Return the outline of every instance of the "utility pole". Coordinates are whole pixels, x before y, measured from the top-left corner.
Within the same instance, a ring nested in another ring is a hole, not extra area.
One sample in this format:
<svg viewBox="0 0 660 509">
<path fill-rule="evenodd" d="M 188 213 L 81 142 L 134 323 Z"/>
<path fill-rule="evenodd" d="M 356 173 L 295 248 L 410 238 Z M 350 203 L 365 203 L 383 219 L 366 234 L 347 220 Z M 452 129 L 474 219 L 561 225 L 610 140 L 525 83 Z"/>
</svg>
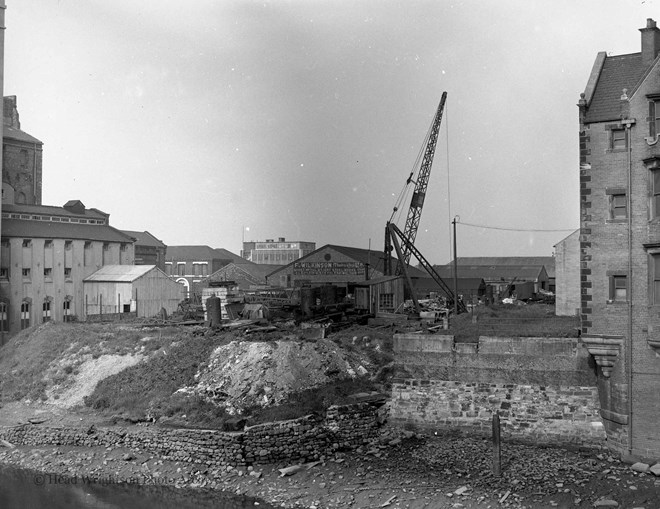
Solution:
<svg viewBox="0 0 660 509">
<path fill-rule="evenodd" d="M 459 298 L 458 289 L 458 284 L 457 261 L 457 251 L 456 228 L 457 219 L 460 216 L 455 216 L 452 221 L 453 227 L 453 255 L 454 261 L 453 265 L 454 271 L 454 315 L 457 316 L 458 314 L 458 296 Z"/>
</svg>

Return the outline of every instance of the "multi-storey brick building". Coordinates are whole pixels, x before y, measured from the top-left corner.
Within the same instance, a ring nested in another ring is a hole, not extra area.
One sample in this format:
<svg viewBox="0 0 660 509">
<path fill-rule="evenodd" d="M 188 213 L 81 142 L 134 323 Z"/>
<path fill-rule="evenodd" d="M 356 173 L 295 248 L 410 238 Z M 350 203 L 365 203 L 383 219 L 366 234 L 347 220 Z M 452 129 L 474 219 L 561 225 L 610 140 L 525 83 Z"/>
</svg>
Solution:
<svg viewBox="0 0 660 509">
<path fill-rule="evenodd" d="M 249 242 L 244 242 L 241 254 L 242 257 L 254 263 L 268 265 L 285 265 L 301 258 L 315 251 L 317 245 L 313 242 L 299 241 L 287 241 L 284 237 L 280 237 L 276 242 L 273 238 L 265 241 Z"/>
<path fill-rule="evenodd" d="M 196 288 L 198 283 L 221 268 L 233 262 L 240 262 L 245 261 L 240 257 L 222 248 L 214 249 L 208 246 L 200 245 L 167 246 L 165 264 L 165 272 L 176 281 L 184 285 L 187 292 L 187 297 L 195 299 L 201 297 L 201 291 Z"/>
<path fill-rule="evenodd" d="M 88 209 L 79 201 L 73 200 L 61 207 L 14 204 L 2 204 L 2 239 L 0 245 L 0 332 L 11 334 L 33 325 L 52 320 L 65 321 L 74 316 L 85 318 L 83 280 L 105 265 L 130 265 L 134 264 L 133 238 L 109 226 L 109 215 L 95 209 Z"/>
<path fill-rule="evenodd" d="M 585 90 L 579 99 L 581 210 L 580 258 L 582 339 L 598 367 L 601 414 L 610 446 L 625 455 L 660 459 L 660 434 L 656 428 L 660 418 L 660 63 L 660 31 L 651 18 L 641 30 L 641 52 L 615 56 L 599 52 Z"/>
</svg>

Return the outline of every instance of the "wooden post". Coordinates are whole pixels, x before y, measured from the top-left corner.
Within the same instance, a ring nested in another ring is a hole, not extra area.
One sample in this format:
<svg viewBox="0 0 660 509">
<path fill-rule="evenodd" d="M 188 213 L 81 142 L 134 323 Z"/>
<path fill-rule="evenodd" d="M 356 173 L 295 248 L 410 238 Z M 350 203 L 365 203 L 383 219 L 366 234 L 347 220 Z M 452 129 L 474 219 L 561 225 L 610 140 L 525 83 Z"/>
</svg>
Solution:
<svg viewBox="0 0 660 509">
<path fill-rule="evenodd" d="M 493 474 L 496 476 L 500 476 L 501 472 L 501 453 L 500 430 L 500 421 L 498 413 L 494 413 L 492 419 L 493 445 Z"/>
</svg>

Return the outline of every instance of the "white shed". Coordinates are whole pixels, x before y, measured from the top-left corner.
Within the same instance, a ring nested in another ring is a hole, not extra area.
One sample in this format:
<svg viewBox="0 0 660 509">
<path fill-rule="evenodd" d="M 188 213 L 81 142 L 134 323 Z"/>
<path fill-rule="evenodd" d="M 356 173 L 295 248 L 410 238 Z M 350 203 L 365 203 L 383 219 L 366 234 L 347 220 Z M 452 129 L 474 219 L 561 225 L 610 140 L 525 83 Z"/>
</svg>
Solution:
<svg viewBox="0 0 660 509">
<path fill-rule="evenodd" d="M 151 317 L 156 315 L 164 308 L 169 315 L 178 309 L 178 305 L 185 297 L 185 289 L 183 285 L 174 281 L 161 270 L 154 265 L 106 265 L 83 280 L 84 306 L 85 316 L 129 313 L 133 313 L 139 317 Z"/>
</svg>

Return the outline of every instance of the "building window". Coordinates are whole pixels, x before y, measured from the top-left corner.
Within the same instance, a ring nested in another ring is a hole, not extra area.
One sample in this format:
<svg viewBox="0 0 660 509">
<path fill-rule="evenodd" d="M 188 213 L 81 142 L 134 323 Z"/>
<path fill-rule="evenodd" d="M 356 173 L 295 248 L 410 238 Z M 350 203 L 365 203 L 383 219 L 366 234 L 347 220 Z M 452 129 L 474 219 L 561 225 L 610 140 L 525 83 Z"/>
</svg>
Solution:
<svg viewBox="0 0 660 509">
<path fill-rule="evenodd" d="M 23 268 L 22 271 L 22 275 L 24 280 L 30 280 L 31 276 L 31 269 L 29 268 Z"/>
<path fill-rule="evenodd" d="M 72 269 L 69 267 L 65 267 L 64 270 L 64 276 L 66 280 L 71 280 L 72 276 Z"/>
<path fill-rule="evenodd" d="M 72 241 L 70 240 L 66 240 L 64 246 L 65 250 L 68 251 L 72 249 Z"/>
<path fill-rule="evenodd" d="M 28 328 L 30 325 L 30 302 L 24 301 L 21 305 L 21 330 Z"/>
<path fill-rule="evenodd" d="M 612 129 L 610 132 L 610 149 L 615 150 L 623 150 L 627 149 L 627 134 L 625 129 Z"/>
<path fill-rule="evenodd" d="M 609 219 L 614 220 L 627 218 L 627 197 L 625 193 L 617 192 L 619 193 L 615 193 L 609 194 L 609 211 L 610 209 Z"/>
<path fill-rule="evenodd" d="M 84 265 L 87 266 L 93 265 L 94 260 L 92 242 L 87 240 L 84 244 Z"/>
<path fill-rule="evenodd" d="M 383 310 L 387 309 L 392 310 L 394 309 L 394 294 L 390 293 L 381 293 L 379 296 L 379 308 Z"/>
<path fill-rule="evenodd" d="M 613 275 L 609 277 L 609 302 L 627 302 L 627 277 L 624 275 Z"/>
<path fill-rule="evenodd" d="M 649 101 L 649 137 L 654 139 L 659 132 L 660 134 L 660 101 Z"/>
<path fill-rule="evenodd" d="M 185 274 L 185 270 L 186 268 L 185 263 L 178 263 L 177 266 L 177 275 L 180 276 L 184 276 Z"/>
<path fill-rule="evenodd" d="M 66 299 L 63 303 L 63 321 L 66 322 L 72 321 L 71 308 L 71 301 Z"/>
<path fill-rule="evenodd" d="M 45 322 L 49 322 L 51 319 L 51 301 L 46 299 L 43 303 L 42 308 L 42 320 L 45 324 Z"/>
<path fill-rule="evenodd" d="M 660 217 L 660 169 L 650 171 L 651 178 L 650 187 L 650 194 L 651 202 L 650 206 L 651 218 L 655 218 Z"/>
<path fill-rule="evenodd" d="M 45 240 L 44 243 L 44 248 L 47 249 L 52 249 L 53 245 L 53 241 L 51 240 Z"/>
<path fill-rule="evenodd" d="M 172 274 L 173 276 L 173 264 L 170 262 L 166 262 L 165 264 L 166 274 L 171 276 Z"/>
<path fill-rule="evenodd" d="M 0 279 L 9 279 L 9 268 L 5 267 L 0 267 Z"/>
<path fill-rule="evenodd" d="M 5 333 L 9 331 L 8 324 L 8 304 L 5 302 L 0 302 L 0 333 Z"/>
<path fill-rule="evenodd" d="M 45 267 L 44 270 L 44 276 L 45 280 L 50 281 L 52 281 L 52 268 Z"/>
</svg>

